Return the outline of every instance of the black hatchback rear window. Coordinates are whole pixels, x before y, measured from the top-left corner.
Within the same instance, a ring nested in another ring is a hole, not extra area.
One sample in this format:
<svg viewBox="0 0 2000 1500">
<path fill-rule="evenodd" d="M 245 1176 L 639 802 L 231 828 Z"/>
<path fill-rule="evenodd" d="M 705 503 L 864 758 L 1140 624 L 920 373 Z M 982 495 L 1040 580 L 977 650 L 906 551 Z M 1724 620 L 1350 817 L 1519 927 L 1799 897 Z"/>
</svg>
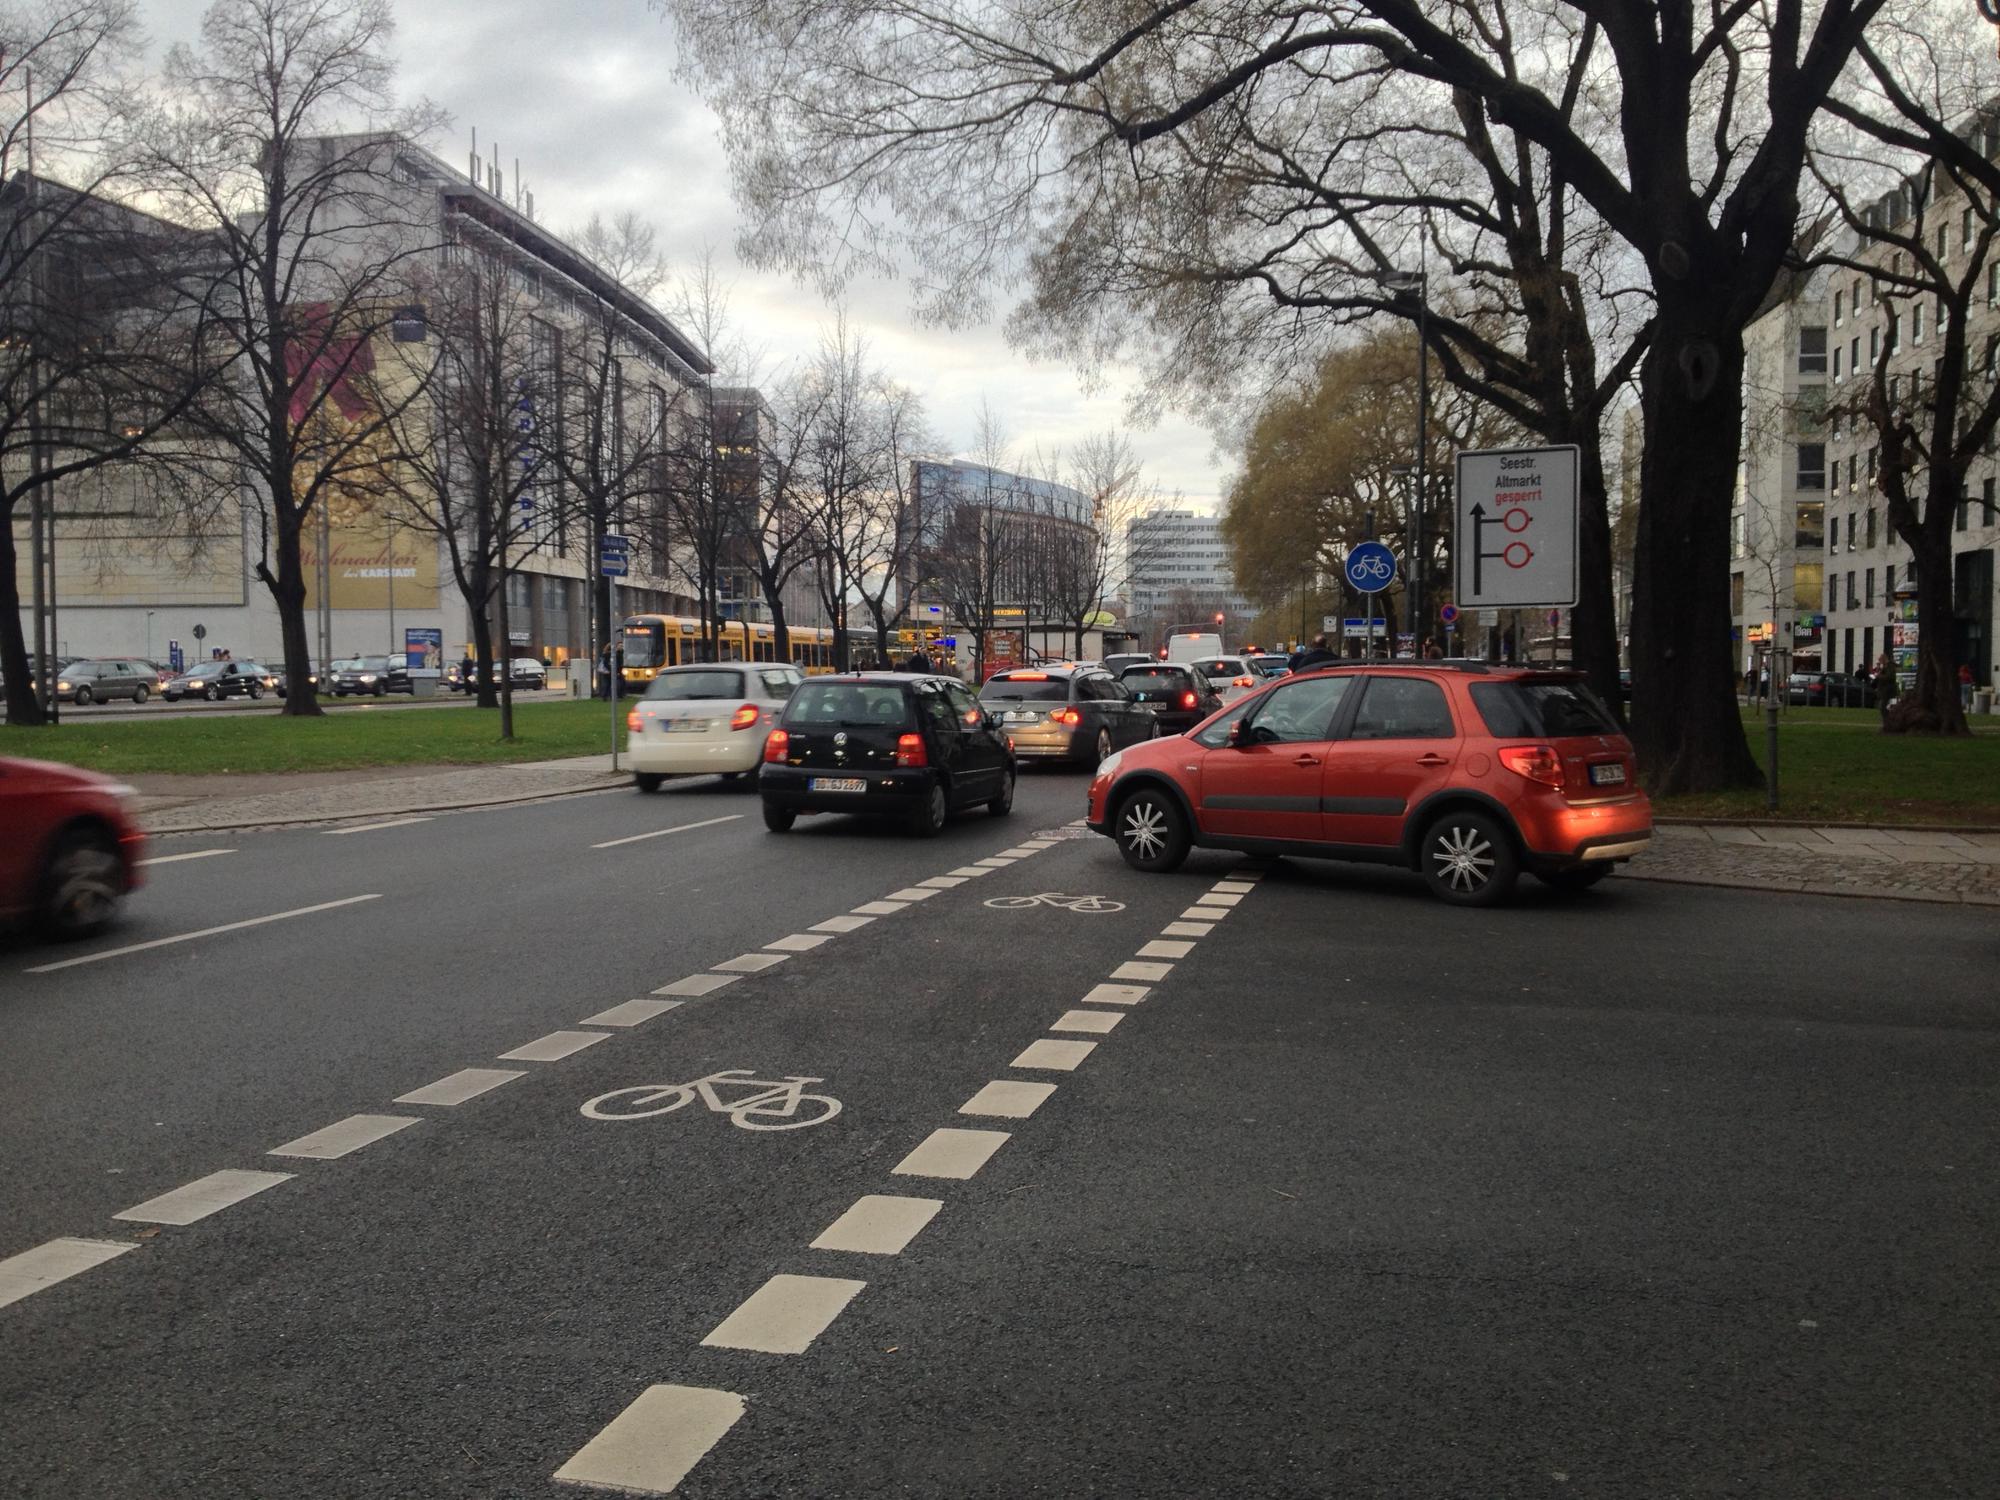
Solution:
<svg viewBox="0 0 2000 1500">
<path fill-rule="evenodd" d="M 1187 670 L 1179 666 L 1128 667 L 1120 676 L 1120 680 L 1135 688 L 1160 687 L 1178 687 L 1188 685 L 1189 677 Z"/>
<path fill-rule="evenodd" d="M 808 681 L 793 694 L 785 711 L 784 723 L 797 727 L 909 727 L 909 702 L 901 684 Z"/>
<path fill-rule="evenodd" d="M 1599 700 L 1580 683 L 1557 681 L 1518 681 L 1472 684 L 1472 699 L 1490 733 L 1500 738 L 1591 736 L 1623 733 Z"/>
</svg>

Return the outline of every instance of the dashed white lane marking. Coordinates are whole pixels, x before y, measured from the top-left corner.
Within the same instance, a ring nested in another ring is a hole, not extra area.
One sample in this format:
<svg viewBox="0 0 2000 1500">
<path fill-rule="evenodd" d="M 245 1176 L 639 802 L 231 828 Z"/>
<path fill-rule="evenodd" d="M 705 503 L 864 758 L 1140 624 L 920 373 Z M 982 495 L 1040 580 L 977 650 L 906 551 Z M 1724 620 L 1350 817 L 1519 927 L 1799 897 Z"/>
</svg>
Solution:
<svg viewBox="0 0 2000 1500">
<path fill-rule="evenodd" d="M 1008 1065 L 1015 1068 L 1060 1071 L 1073 1071 L 1097 1047 L 1095 1042 L 1087 1042 L 1041 1039 L 1031 1044 Z"/>
<path fill-rule="evenodd" d="M 118 1220 L 171 1225 L 190 1224 L 286 1181 L 291 1180 L 294 1174 L 286 1173 L 237 1170 L 222 1170 L 214 1173 L 113 1215 Z"/>
<path fill-rule="evenodd" d="M 196 860 L 234 853 L 236 850 L 229 848 L 212 848 L 144 859 L 137 862 L 141 867 Z"/>
<path fill-rule="evenodd" d="M 428 816 L 414 816 L 354 826 L 325 830 L 326 836 L 341 836 L 371 831 L 376 831 L 414 825 L 434 820 Z"/>
<path fill-rule="evenodd" d="M 329 1160 L 340 1158 L 417 1123 L 417 1118 L 368 1114 L 357 1114 L 270 1150 L 269 1155 Z"/>
<path fill-rule="evenodd" d="M 395 1103 L 454 1106 L 514 1080 L 527 1076 L 526 1071 L 483 1068 L 466 1068 L 433 1083 L 395 1097 Z"/>
<path fill-rule="evenodd" d="M 656 1000 L 640 998 L 627 1001 L 584 1019 L 583 1025 L 623 1027 L 637 1026 L 679 1006 L 683 1002 L 675 1000 Z"/>
<path fill-rule="evenodd" d="M 601 1031 L 559 1030 L 499 1055 L 500 1060 L 539 1062 L 551 1062 L 558 1061 L 609 1038 L 610 1033 Z"/>
<path fill-rule="evenodd" d="M 1154 984 L 1165 979 L 1173 967 L 1172 963 L 1129 961 L 1116 967 L 1109 976 L 1113 981 L 1140 981 Z"/>
<path fill-rule="evenodd" d="M 733 974 L 698 974 L 681 979 L 653 990 L 653 995 L 682 996 L 689 997 L 707 995 L 737 981 L 742 976 Z"/>
<path fill-rule="evenodd" d="M 280 921 L 346 907 L 381 898 L 379 892 L 322 903 L 265 916 L 225 924 L 193 932 L 152 940 L 29 968 L 26 973 L 47 973 Z"/>
<path fill-rule="evenodd" d="M 852 932 L 872 922 L 875 918 L 870 916 L 839 915 L 811 925 L 810 931 L 822 931 L 836 934 Z"/>
<path fill-rule="evenodd" d="M 1197 905 L 1186 909 L 1180 916 L 1185 919 L 1214 923 L 1230 914 L 1230 908 L 1213 906 Z"/>
<path fill-rule="evenodd" d="M 1054 847 L 1057 841 L 1053 840 L 1039 840 L 1025 843 L 1021 847 L 1030 851 L 1037 851 Z"/>
<path fill-rule="evenodd" d="M 965 1181 L 974 1176 L 1010 1137 L 1010 1132 L 941 1128 L 934 1131 L 890 1171 L 892 1175 L 910 1175 Z"/>
<path fill-rule="evenodd" d="M 1142 1002 L 1150 992 L 1150 987 L 1142 985 L 1100 983 L 1081 999 L 1083 1004 L 1102 1004 L 1135 1005 Z"/>
<path fill-rule="evenodd" d="M 932 878 L 919 882 L 920 886 L 939 890 L 950 889 L 967 882 L 968 877 L 960 876 L 946 875 Z"/>
<path fill-rule="evenodd" d="M 1138 949 L 1136 956 L 1143 958 L 1177 959 L 1186 957 L 1193 950 L 1194 944 L 1189 941 L 1159 940 L 1150 940 Z"/>
<path fill-rule="evenodd" d="M 881 916 L 890 915 L 906 909 L 906 903 L 886 900 L 880 900 L 862 904 L 852 909 L 852 915 Z"/>
<path fill-rule="evenodd" d="M 704 1346 L 778 1354 L 802 1354 L 867 1284 L 855 1279 L 781 1274 L 774 1275 L 701 1341 Z"/>
<path fill-rule="evenodd" d="M 1206 894 L 1200 898 L 1200 904 L 1210 906 L 1233 907 L 1243 900 L 1243 893 L 1214 893 Z"/>
<path fill-rule="evenodd" d="M 1008 866 L 1015 861 L 1015 857 L 1006 857 L 996 856 L 976 861 L 978 866 L 989 870 Z"/>
<path fill-rule="evenodd" d="M 59 1238 L 0 1261 L 0 1307 L 7 1306 L 47 1287 L 139 1247 L 136 1243 L 110 1242 L 77 1238 Z"/>
<path fill-rule="evenodd" d="M 929 899 L 940 893 L 937 889 L 914 886 L 889 893 L 885 900 L 904 902 L 915 902 Z"/>
<path fill-rule="evenodd" d="M 1218 894 L 1231 894 L 1240 896 L 1251 892 L 1255 888 L 1253 883 L 1238 881 L 1222 881 L 1211 887 L 1211 893 Z"/>
<path fill-rule="evenodd" d="M 556 1481 L 646 1495 L 669 1494 L 745 1413 L 746 1398 L 731 1392 L 659 1383 L 649 1387 L 553 1475 Z"/>
<path fill-rule="evenodd" d="M 985 1085 L 958 1110 L 963 1115 L 1024 1119 L 1032 1115 L 1056 1090 L 1055 1084 L 1025 1082 L 1010 1080 L 994 1080 Z"/>
<path fill-rule="evenodd" d="M 879 1255 L 899 1255 L 943 1207 L 942 1201 L 901 1196 L 872 1194 L 861 1197 L 811 1243 L 811 1248 Z"/>
<path fill-rule="evenodd" d="M 764 945 L 767 950 L 793 953 L 810 951 L 832 940 L 832 934 L 819 934 L 803 933 L 790 935 L 771 941 Z"/>
<path fill-rule="evenodd" d="M 1124 1017 L 1123 1013 L 1078 1009 L 1067 1010 L 1052 1026 L 1050 1030 L 1082 1033 L 1105 1034 L 1113 1030 Z"/>
<path fill-rule="evenodd" d="M 590 846 L 593 850 L 608 849 L 672 834 L 740 820 L 745 814 L 734 814 L 665 828 L 594 844 Z"/>
<path fill-rule="evenodd" d="M 750 974 L 764 971 L 786 961 L 789 955 L 784 953 L 757 952 L 744 954 L 712 966 L 715 971 L 725 973 Z"/>
<path fill-rule="evenodd" d="M 1176 921 L 1166 925 L 1162 930 L 1163 935 L 1170 937 L 1199 938 L 1207 936 L 1213 929 L 1213 923 L 1190 921 Z"/>
<path fill-rule="evenodd" d="M 992 873 L 991 869 L 979 866 L 963 866 L 948 872 L 949 876 L 963 878 L 976 878 Z"/>
<path fill-rule="evenodd" d="M 1000 851 L 1000 857 L 1023 858 L 1037 851 L 1034 846 L 1018 846 L 1017 847 Z"/>
</svg>

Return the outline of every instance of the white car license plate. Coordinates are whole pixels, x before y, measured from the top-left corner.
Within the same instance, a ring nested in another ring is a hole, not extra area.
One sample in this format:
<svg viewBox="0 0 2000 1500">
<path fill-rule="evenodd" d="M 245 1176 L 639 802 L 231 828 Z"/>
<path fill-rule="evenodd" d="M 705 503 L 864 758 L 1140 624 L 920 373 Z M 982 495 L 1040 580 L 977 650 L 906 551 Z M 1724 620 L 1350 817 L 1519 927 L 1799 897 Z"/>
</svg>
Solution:
<svg viewBox="0 0 2000 1500">
<path fill-rule="evenodd" d="M 817 792 L 860 793 L 865 790 L 865 780 L 861 778 L 844 778 L 814 777 L 809 779 L 809 790 Z"/>
<path fill-rule="evenodd" d="M 1590 779 L 1594 785 L 1615 785 L 1624 784 L 1626 780 L 1625 768 L 1621 763 L 1594 764 L 1590 769 Z"/>
<path fill-rule="evenodd" d="M 709 720 L 705 718 L 683 718 L 670 721 L 668 725 L 668 732 L 698 732 L 705 731 L 709 726 Z"/>
</svg>

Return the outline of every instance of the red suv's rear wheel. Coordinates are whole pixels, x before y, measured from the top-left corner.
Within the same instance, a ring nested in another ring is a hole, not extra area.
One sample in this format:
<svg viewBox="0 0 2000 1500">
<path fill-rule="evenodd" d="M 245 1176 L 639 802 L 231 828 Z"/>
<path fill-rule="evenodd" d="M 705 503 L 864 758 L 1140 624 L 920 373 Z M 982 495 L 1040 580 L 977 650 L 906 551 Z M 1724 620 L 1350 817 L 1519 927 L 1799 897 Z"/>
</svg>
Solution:
<svg viewBox="0 0 2000 1500">
<path fill-rule="evenodd" d="M 1519 859 L 1510 835 L 1489 816 L 1468 810 L 1453 810 L 1440 816 L 1426 828 L 1421 846 L 1422 872 L 1433 894 L 1450 903 L 1465 906 L 1486 906 L 1502 901 L 1513 889 L 1519 876 Z"/>
<path fill-rule="evenodd" d="M 1159 788 L 1143 787 L 1120 802 L 1112 821 L 1112 832 L 1122 855 L 1130 867 L 1146 872 L 1165 873 L 1176 869 L 1185 859 L 1192 841 L 1186 819 L 1174 797 Z"/>
</svg>

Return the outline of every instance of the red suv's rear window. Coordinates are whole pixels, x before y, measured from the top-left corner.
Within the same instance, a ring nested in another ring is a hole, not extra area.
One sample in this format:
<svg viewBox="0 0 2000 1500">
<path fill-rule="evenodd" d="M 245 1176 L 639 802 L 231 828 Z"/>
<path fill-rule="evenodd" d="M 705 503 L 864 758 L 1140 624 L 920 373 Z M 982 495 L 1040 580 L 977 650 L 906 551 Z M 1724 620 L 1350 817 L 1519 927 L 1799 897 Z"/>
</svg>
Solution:
<svg viewBox="0 0 2000 1500">
<path fill-rule="evenodd" d="M 1472 684 L 1473 702 L 1491 734 L 1499 738 L 1549 738 L 1622 734 L 1614 719 L 1587 687 L 1577 682 L 1531 680 Z"/>
</svg>

